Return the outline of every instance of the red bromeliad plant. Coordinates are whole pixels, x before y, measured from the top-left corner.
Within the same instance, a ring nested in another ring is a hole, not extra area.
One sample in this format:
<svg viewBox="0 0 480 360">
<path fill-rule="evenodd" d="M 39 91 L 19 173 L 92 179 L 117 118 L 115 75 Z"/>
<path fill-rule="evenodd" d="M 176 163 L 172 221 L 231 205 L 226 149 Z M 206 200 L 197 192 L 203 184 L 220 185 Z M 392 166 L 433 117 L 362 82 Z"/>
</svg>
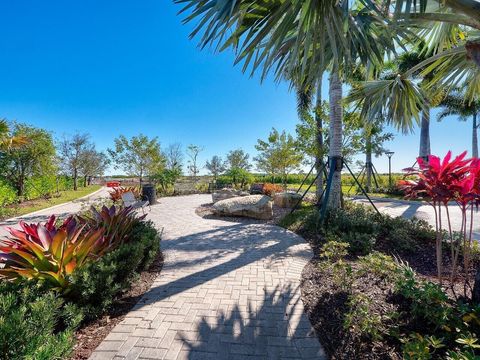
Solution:
<svg viewBox="0 0 480 360">
<path fill-rule="evenodd" d="M 442 213 L 442 209 L 445 209 L 450 245 L 452 266 L 451 279 L 452 283 L 456 274 L 459 254 L 463 248 L 464 270 L 469 271 L 472 242 L 473 222 L 473 208 L 480 196 L 480 162 L 476 159 L 465 159 L 466 151 L 453 159 L 449 151 L 443 160 L 431 154 L 426 162 L 421 158 L 417 158 L 419 169 L 407 169 L 409 175 L 416 175 L 418 180 L 403 180 L 398 184 L 405 192 L 407 198 L 423 198 L 434 208 L 436 225 L 436 247 L 437 269 L 438 277 L 441 282 L 443 273 L 442 255 L 443 229 L 444 225 Z M 456 237 L 452 227 L 448 204 L 453 201 L 459 205 L 462 215 L 462 224 Z M 469 209 L 471 215 L 468 227 L 467 216 Z"/>
<path fill-rule="evenodd" d="M 134 195 L 136 199 L 140 199 L 141 197 L 141 193 L 139 189 L 135 187 L 131 186 L 133 187 L 116 187 L 112 189 L 114 190 L 110 192 L 110 198 L 115 202 L 121 201 L 122 199 L 122 195 L 126 193 L 130 192 Z"/>
<path fill-rule="evenodd" d="M 46 281 L 54 288 L 67 292 L 69 284 L 69 276 L 74 272 L 76 268 L 80 267 L 92 258 L 99 256 L 106 251 L 106 242 L 101 228 L 84 231 L 84 225 L 79 226 L 73 217 L 67 218 L 60 226 L 56 226 L 56 217 L 52 215 L 45 224 L 28 224 L 20 221 L 20 229 L 8 228 L 10 235 L 7 239 L 0 242 L 0 262 L 3 266 L 0 270 L 0 276 L 12 280 L 21 278 L 32 279 L 40 279 Z"/>
<path fill-rule="evenodd" d="M 122 244 L 128 240 L 128 236 L 131 232 L 134 225 L 144 219 L 146 215 L 138 217 L 135 211 L 132 207 L 122 207 L 113 205 L 109 208 L 104 206 L 99 210 L 92 206 L 90 211 L 78 217 L 79 221 L 85 224 L 90 228 L 102 228 L 109 248 L 111 249 Z"/>
</svg>

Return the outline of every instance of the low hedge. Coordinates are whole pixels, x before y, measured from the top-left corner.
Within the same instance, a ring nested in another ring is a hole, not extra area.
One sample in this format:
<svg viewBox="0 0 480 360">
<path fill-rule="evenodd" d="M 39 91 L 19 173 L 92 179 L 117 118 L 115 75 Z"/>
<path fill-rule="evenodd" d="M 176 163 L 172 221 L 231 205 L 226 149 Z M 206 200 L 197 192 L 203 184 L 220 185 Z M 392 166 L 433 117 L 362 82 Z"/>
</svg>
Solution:
<svg viewBox="0 0 480 360">
<path fill-rule="evenodd" d="M 10 360 L 31 359 L 58 359 L 67 357 L 71 353 L 74 342 L 74 331 L 80 324 L 94 319 L 109 310 L 115 300 L 121 293 L 130 288 L 132 282 L 140 272 L 148 268 L 160 252 L 160 237 L 152 222 L 140 222 L 134 226 L 129 242 L 73 273 L 71 291 L 62 296 L 55 292 L 46 288 L 41 282 L 25 281 L 14 283 L 0 281 L 0 359 Z"/>
</svg>

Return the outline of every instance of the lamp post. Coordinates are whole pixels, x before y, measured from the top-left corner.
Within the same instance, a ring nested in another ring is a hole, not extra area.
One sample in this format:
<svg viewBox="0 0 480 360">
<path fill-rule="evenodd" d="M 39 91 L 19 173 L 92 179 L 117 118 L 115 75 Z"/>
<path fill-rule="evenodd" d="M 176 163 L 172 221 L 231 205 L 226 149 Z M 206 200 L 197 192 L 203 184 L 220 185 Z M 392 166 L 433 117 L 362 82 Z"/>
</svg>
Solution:
<svg viewBox="0 0 480 360">
<path fill-rule="evenodd" d="M 391 169 L 391 159 L 394 154 L 394 152 L 392 151 L 388 151 L 385 153 L 388 157 L 389 161 L 389 187 L 392 188 L 392 184 Z"/>
</svg>

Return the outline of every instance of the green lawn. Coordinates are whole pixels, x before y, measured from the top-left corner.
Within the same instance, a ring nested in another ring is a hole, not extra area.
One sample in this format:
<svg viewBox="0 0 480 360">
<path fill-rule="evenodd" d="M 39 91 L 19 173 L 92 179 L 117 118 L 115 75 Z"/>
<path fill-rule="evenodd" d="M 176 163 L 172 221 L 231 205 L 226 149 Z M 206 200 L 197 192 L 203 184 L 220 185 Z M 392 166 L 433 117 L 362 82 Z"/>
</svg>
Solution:
<svg viewBox="0 0 480 360">
<path fill-rule="evenodd" d="M 346 185 L 342 185 L 342 191 L 345 196 L 364 195 L 361 193 L 357 193 L 357 188 L 356 186 Z M 378 193 L 372 192 L 368 194 L 373 197 L 384 198 L 404 199 L 403 198 L 402 196 L 401 196 L 382 193 Z M 297 190 L 301 184 L 299 183 L 297 184 L 288 184 L 287 186 L 288 190 L 298 191 Z M 301 193 L 302 193 L 308 188 L 309 184 L 304 184 L 301 188 Z M 316 186 L 312 185 L 309 191 L 311 192 L 315 192 L 316 190 Z"/>
<path fill-rule="evenodd" d="M 81 187 L 76 191 L 73 190 L 61 191 L 59 195 L 48 199 L 39 199 L 27 201 L 23 202 L 23 203 L 10 206 L 4 208 L 1 214 L 1 218 L 5 219 L 5 218 L 23 215 L 33 212 L 78 199 L 94 192 L 102 187 L 99 185 L 91 185 L 86 187 Z"/>
</svg>

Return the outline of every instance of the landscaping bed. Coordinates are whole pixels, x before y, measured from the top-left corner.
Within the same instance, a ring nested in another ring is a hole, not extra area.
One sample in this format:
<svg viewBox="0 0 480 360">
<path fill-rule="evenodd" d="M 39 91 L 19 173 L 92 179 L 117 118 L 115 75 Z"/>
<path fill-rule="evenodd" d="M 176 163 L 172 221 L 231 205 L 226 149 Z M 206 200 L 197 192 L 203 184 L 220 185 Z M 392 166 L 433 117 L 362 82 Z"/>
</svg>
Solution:
<svg viewBox="0 0 480 360">
<path fill-rule="evenodd" d="M 149 287 L 161 268 L 160 235 L 151 222 L 145 221 L 129 208 L 115 207 L 98 209 L 94 209 L 61 222 L 53 217 L 45 224 L 23 224 L 20 231 L 13 231 L 6 246 L 0 249 L 0 258 L 3 262 L 0 283 L 0 359 L 62 359 L 67 358 L 84 359 Z"/>
<path fill-rule="evenodd" d="M 478 262 L 478 255 L 474 256 L 471 271 L 468 275 L 459 274 L 453 285 L 446 279 L 441 287 L 436 277 L 435 232 L 427 223 L 417 220 L 410 220 L 380 215 L 363 206 L 347 203 L 344 210 L 331 211 L 325 220 L 326 227 L 318 223 L 318 212 L 312 207 L 305 207 L 283 219 L 279 224 L 300 234 L 311 244 L 315 257 L 303 270 L 301 284 L 303 301 L 311 322 L 328 354 L 335 359 L 476 359 L 480 326 L 480 308 L 470 302 L 470 289 L 463 290 L 466 276 L 472 285 L 474 270 Z M 445 279 L 450 273 L 451 265 L 446 253 L 444 257 Z"/>
</svg>

